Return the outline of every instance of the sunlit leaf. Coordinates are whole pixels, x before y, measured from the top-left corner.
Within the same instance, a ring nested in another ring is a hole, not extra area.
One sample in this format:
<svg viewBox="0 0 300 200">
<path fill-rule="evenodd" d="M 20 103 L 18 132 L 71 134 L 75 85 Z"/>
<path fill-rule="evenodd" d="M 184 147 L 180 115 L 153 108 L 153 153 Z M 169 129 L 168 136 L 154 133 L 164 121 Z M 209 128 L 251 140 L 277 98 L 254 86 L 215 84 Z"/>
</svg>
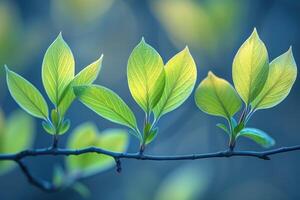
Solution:
<svg viewBox="0 0 300 200">
<path fill-rule="evenodd" d="M 237 91 L 243 100 L 247 105 L 249 104 L 256 98 L 263 88 L 268 76 L 269 67 L 268 54 L 267 50 L 264 44 L 260 39 L 255 28 L 251 35 L 243 44 L 240 48 L 235 56 L 233 63 L 233 67 L 232 72 L 234 85 Z"/>
<path fill-rule="evenodd" d="M 34 137 L 34 122 L 31 117 L 30 117 L 26 114 L 23 112 L 19 111 L 15 111 L 10 115 L 6 121 L 4 130 L 3 132 L 0 136 L 0 153 L 16 153 L 23 150 L 30 148 L 32 146 Z M 7 172 L 12 169 L 13 169 L 14 165 L 14 163 L 10 161 L 1 161 L 0 164 L 0 174 Z"/>
<path fill-rule="evenodd" d="M 237 136 L 239 137 L 240 136 L 246 137 L 252 140 L 258 144 L 265 148 L 267 148 L 271 147 L 275 145 L 275 140 L 266 133 L 263 131 L 258 129 L 252 128 L 243 128 L 245 129 L 241 130 Z"/>
<path fill-rule="evenodd" d="M 65 113 L 75 98 L 75 96 L 73 90 L 73 86 L 86 85 L 92 84 L 96 79 L 97 78 L 100 71 L 102 65 L 103 55 L 101 55 L 101 57 L 97 60 L 86 67 L 76 75 L 72 81 L 71 81 L 66 89 L 58 106 L 59 111 L 60 115 L 64 116 Z"/>
<path fill-rule="evenodd" d="M 104 118 L 116 123 L 124 125 L 129 127 L 135 130 L 137 125 L 135 116 L 131 110 L 126 104 L 117 94 L 110 90 L 102 86 L 94 85 L 89 86 L 75 86 L 74 91 L 75 95 L 79 98 L 80 101 L 92 110 Z"/>
<path fill-rule="evenodd" d="M 242 103 L 238 95 L 232 86 L 227 81 L 216 76 L 211 72 L 209 72 L 207 77 L 202 81 L 196 90 L 195 94 L 195 98 L 196 104 L 202 111 L 212 115 L 221 116 L 226 118 L 226 119 L 230 120 L 233 115 L 241 108 Z"/>
<path fill-rule="evenodd" d="M 77 127 L 71 135 L 68 141 L 67 147 L 71 149 L 78 149 L 92 146 L 102 148 L 106 150 L 117 152 L 122 152 L 126 151 L 129 142 L 129 138 L 127 132 L 123 130 L 119 129 L 109 129 L 99 134 L 97 129 L 94 125 L 89 123 L 86 123 L 78 127 Z M 90 153 L 86 154 L 77 156 L 71 156 L 67 158 L 66 162 L 68 169 L 69 173 L 74 174 L 80 175 L 82 177 L 90 176 L 110 168 L 115 164 L 114 158 L 104 155 L 100 155 L 96 153 Z"/>
<path fill-rule="evenodd" d="M 29 82 L 25 79 L 19 75 L 13 72 L 6 67 L 6 73 L 8 89 L 9 89 L 11 95 L 21 108 L 23 109 L 30 114 L 34 116 L 39 118 L 46 119 L 48 118 L 48 107 L 45 100 L 39 91 Z"/>
<path fill-rule="evenodd" d="M 148 44 L 142 39 L 140 43 L 134 48 L 128 60 L 127 71 L 128 83 L 130 91 L 132 95 L 135 100 L 146 113 L 148 113 L 153 109 L 160 99 L 165 86 L 164 66 L 163 61 L 158 52 Z"/>
<path fill-rule="evenodd" d="M 270 66 L 268 78 L 262 91 L 257 98 L 253 101 L 251 105 L 254 110 L 270 108 L 275 106 L 285 99 L 289 93 L 296 79 L 297 75 L 297 67 L 293 55 L 291 47 L 288 51 L 275 59 L 270 63 Z"/>
<path fill-rule="evenodd" d="M 159 186 L 154 199 L 157 200 L 193 200 L 202 199 L 204 193 L 208 186 L 209 180 L 208 181 L 209 176 L 207 170 L 202 168 L 197 167 L 190 165 L 180 167 L 171 172 L 163 181 Z"/>
<path fill-rule="evenodd" d="M 70 48 L 64 40 L 61 33 L 60 33 L 53 43 L 50 45 L 45 54 L 42 65 L 42 78 L 43 84 L 47 94 L 54 105 L 58 105 L 65 90 L 68 85 L 74 77 L 75 69 L 75 64 L 73 55 Z"/>
<path fill-rule="evenodd" d="M 163 94 L 158 104 L 154 109 L 154 114 L 157 119 L 161 116 L 177 108 L 188 98 L 192 91 L 194 87 L 196 81 L 197 73 L 196 65 L 187 47 L 172 58 L 168 62 L 165 67 L 165 86 Z"/>
</svg>

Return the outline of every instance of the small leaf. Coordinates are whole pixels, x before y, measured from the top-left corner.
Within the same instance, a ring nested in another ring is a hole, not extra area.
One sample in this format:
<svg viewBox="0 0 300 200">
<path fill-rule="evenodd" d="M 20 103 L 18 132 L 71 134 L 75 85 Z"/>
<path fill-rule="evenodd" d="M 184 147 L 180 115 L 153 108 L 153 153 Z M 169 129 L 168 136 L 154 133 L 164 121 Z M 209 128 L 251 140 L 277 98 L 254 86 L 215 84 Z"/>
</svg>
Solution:
<svg viewBox="0 0 300 200">
<path fill-rule="evenodd" d="M 44 87 L 48 96 L 54 105 L 58 105 L 65 90 L 68 85 L 74 77 L 75 67 L 75 63 L 73 55 L 70 48 L 64 40 L 61 33 L 60 33 L 53 43 L 50 45 L 45 54 L 42 65 L 42 79 Z"/>
<path fill-rule="evenodd" d="M 68 141 L 67 147 L 73 149 L 78 149 L 92 146 L 115 152 L 122 152 L 126 151 L 128 146 L 129 140 L 127 132 L 123 130 L 117 129 L 111 129 L 104 131 L 100 134 L 98 134 L 98 130 L 94 125 L 89 123 L 85 123 L 74 130 L 74 131 Z M 90 176 L 103 171 L 112 167 L 115 163 L 114 158 L 104 155 L 99 155 L 95 153 L 89 153 L 83 155 L 75 156 L 71 156 L 67 158 L 66 162 L 69 173 L 77 175 L 81 177 L 85 177 Z"/>
<path fill-rule="evenodd" d="M 102 86 L 94 85 L 89 86 L 75 86 L 74 91 L 75 95 L 79 98 L 80 101 L 92 110 L 104 118 L 113 122 L 127 126 L 135 130 L 137 125 L 135 116 L 131 110 L 126 104 L 117 94 L 110 90 Z"/>
<path fill-rule="evenodd" d="M 65 120 L 64 119 L 63 123 L 60 124 L 59 129 L 59 134 L 61 135 L 65 133 L 69 130 L 71 123 L 69 119 Z"/>
<path fill-rule="evenodd" d="M 103 59 L 103 55 L 101 55 L 101 57 L 97 60 L 86 67 L 76 75 L 72 81 L 71 81 L 66 89 L 58 106 L 58 109 L 61 116 L 64 116 L 69 107 L 72 103 L 76 97 L 75 96 L 73 90 L 73 86 L 88 85 L 92 84 L 96 79 L 101 69 Z"/>
<path fill-rule="evenodd" d="M 212 115 L 220 116 L 224 117 L 229 120 L 230 120 L 233 115 L 241 108 L 242 103 L 238 95 L 232 86 L 227 81 L 216 76 L 211 72 L 209 72 L 207 77 L 202 81 L 196 90 L 195 94 L 195 98 L 196 104 L 202 111 Z"/>
<path fill-rule="evenodd" d="M 230 132 L 225 124 L 219 123 L 215 125 L 217 126 L 217 127 L 221 129 L 229 135 L 230 135 Z"/>
<path fill-rule="evenodd" d="M 233 63 L 233 67 L 232 72 L 234 85 L 237 91 L 247 106 L 249 104 L 256 98 L 263 88 L 268 76 L 269 67 L 268 54 L 267 50 L 264 44 L 260 39 L 255 28 L 251 35 L 243 44 L 240 48 L 235 56 Z"/>
<path fill-rule="evenodd" d="M 48 107 L 45 100 L 39 91 L 29 82 L 25 79 L 19 75 L 10 70 L 6 67 L 6 73 L 8 89 L 9 89 L 11 95 L 21 108 L 30 114 L 35 117 L 41 118 L 46 120 L 48 117 Z"/>
<path fill-rule="evenodd" d="M 285 99 L 289 93 L 296 79 L 297 75 L 297 67 L 293 55 L 291 47 L 288 51 L 275 59 L 270 63 L 270 66 L 268 78 L 262 91 L 257 98 L 253 101 L 251 105 L 254 110 L 271 108 L 275 106 Z"/>
<path fill-rule="evenodd" d="M 240 123 L 236 126 L 234 128 L 234 135 L 237 135 L 240 131 L 244 129 L 245 125 L 242 121 L 241 123 Z"/>
<path fill-rule="evenodd" d="M 165 67 L 165 86 L 163 94 L 160 100 L 154 109 L 154 114 L 156 119 L 159 119 L 163 115 L 179 107 L 190 95 L 194 87 L 196 81 L 197 73 L 196 65 L 187 47 L 172 58 L 168 62 Z"/>
<path fill-rule="evenodd" d="M 258 144 L 260 144 L 262 147 L 267 148 L 271 147 L 275 145 L 275 140 L 266 133 L 258 129 L 252 128 L 244 128 L 242 131 L 241 130 L 237 136 L 237 137 L 241 136 L 246 137 L 252 140 Z"/>
<path fill-rule="evenodd" d="M 91 193 L 88 187 L 85 185 L 79 182 L 77 182 L 72 185 L 72 189 L 76 191 L 82 198 L 87 199 L 91 196 Z"/>
<path fill-rule="evenodd" d="M 5 154 L 16 153 L 29 148 L 32 146 L 34 137 L 34 122 L 30 116 L 29 116 L 25 113 L 21 111 L 14 111 L 8 118 L 5 124 L 5 127 L 3 132 L 0 136 L 0 154 Z M 0 174 L 6 173 L 7 172 L 14 168 L 14 163 L 9 161 L 1 161 L 0 164 Z"/>
<path fill-rule="evenodd" d="M 58 126 L 60 122 L 60 117 L 58 111 L 56 109 L 52 109 L 51 114 L 51 119 L 53 123 L 54 126 L 57 127 L 58 127 Z"/>
<path fill-rule="evenodd" d="M 153 109 L 160 99 L 164 89 L 165 81 L 164 66 L 163 61 L 158 52 L 152 47 L 148 44 L 142 39 L 140 43 L 134 48 L 128 60 L 127 71 L 128 83 L 130 91 L 132 95 L 135 100 L 146 113 L 149 113 Z"/>
<path fill-rule="evenodd" d="M 55 134 L 55 129 L 50 122 L 44 121 L 43 120 L 42 125 L 43 129 L 48 133 L 52 135 Z"/>
<path fill-rule="evenodd" d="M 146 139 L 146 145 L 151 143 L 156 137 L 158 133 L 159 128 L 158 130 L 158 128 L 155 128 L 151 130 Z"/>
</svg>

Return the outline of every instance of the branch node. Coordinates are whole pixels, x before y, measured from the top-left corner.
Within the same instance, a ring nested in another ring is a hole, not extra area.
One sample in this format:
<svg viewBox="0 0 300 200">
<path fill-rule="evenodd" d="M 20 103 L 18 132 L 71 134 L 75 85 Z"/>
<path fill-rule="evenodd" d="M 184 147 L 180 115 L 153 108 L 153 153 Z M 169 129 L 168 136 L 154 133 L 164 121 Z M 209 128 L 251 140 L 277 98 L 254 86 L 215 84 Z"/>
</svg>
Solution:
<svg viewBox="0 0 300 200">
<path fill-rule="evenodd" d="M 113 159 L 115 159 L 116 165 L 116 171 L 119 173 L 121 173 L 122 169 L 121 162 L 120 158 L 116 157 Z"/>
</svg>

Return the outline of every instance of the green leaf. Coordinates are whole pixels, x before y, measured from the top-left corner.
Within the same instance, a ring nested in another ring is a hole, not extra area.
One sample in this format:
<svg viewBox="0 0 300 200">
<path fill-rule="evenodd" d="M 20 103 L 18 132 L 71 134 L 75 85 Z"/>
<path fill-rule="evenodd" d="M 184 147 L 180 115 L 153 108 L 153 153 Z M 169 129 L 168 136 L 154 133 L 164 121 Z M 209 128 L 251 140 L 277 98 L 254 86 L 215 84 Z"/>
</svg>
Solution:
<svg viewBox="0 0 300 200">
<path fill-rule="evenodd" d="M 5 127 L 3 132 L 0 136 L 0 154 L 15 153 L 29 148 L 32 146 L 34 137 L 34 122 L 32 118 L 25 113 L 21 111 L 14 111 L 8 118 L 5 124 Z M 0 174 L 6 173 L 7 172 L 14 168 L 14 163 L 9 161 L 1 161 L 0 164 Z"/>
<path fill-rule="evenodd" d="M 268 78 L 262 91 L 257 98 L 253 101 L 251 105 L 254 110 L 271 108 L 275 106 L 285 99 L 288 95 L 296 79 L 297 75 L 297 67 L 293 55 L 291 47 L 287 52 L 281 55 L 275 59 L 270 63 L 270 66 Z"/>
<path fill-rule="evenodd" d="M 135 116 L 131 110 L 126 104 L 117 94 L 110 90 L 102 86 L 94 85 L 88 86 L 75 86 L 74 91 L 75 95 L 79 98 L 80 101 L 92 110 L 104 118 L 113 122 L 127 126 L 135 130 L 137 125 Z"/>
<path fill-rule="evenodd" d="M 187 200 L 206 199 L 204 195 L 210 183 L 210 170 L 203 167 L 202 168 L 198 166 L 192 165 L 182 165 L 178 167 L 174 170 L 169 173 L 158 186 L 156 190 L 156 194 L 153 200 Z"/>
<path fill-rule="evenodd" d="M 103 59 L 103 55 L 101 55 L 101 57 L 86 67 L 76 75 L 72 81 L 71 81 L 66 89 L 58 106 L 58 109 L 61 116 L 64 116 L 66 112 L 76 97 L 75 96 L 73 90 L 73 86 L 88 85 L 92 84 L 96 79 L 101 69 Z"/>
<path fill-rule="evenodd" d="M 56 131 L 52 124 L 48 121 L 43 121 L 42 124 L 43 129 L 48 133 L 52 135 L 54 135 Z"/>
<path fill-rule="evenodd" d="M 258 129 L 252 128 L 244 128 L 242 131 L 241 130 L 237 136 L 237 137 L 241 136 L 246 137 L 252 140 L 258 144 L 260 144 L 262 147 L 267 148 L 271 147 L 275 145 L 275 140 L 266 133 L 263 131 Z"/>
<path fill-rule="evenodd" d="M 72 189 L 76 191 L 83 199 L 87 199 L 91 196 L 91 192 L 87 186 L 79 182 L 77 182 L 72 185 Z"/>
<path fill-rule="evenodd" d="M 227 81 L 216 76 L 211 72 L 209 72 L 207 77 L 202 81 L 196 90 L 195 94 L 195 98 L 196 104 L 202 111 L 212 115 L 224 117 L 229 120 L 230 120 L 233 115 L 241 108 L 242 103 L 238 95 L 232 86 Z"/>
<path fill-rule="evenodd" d="M 196 81 L 197 73 L 196 65 L 187 47 L 172 58 L 168 62 L 165 67 L 165 86 L 163 94 L 158 104 L 154 109 L 154 114 L 157 120 L 163 115 L 177 108 L 188 98 L 192 91 L 194 87 Z"/>
<path fill-rule="evenodd" d="M 71 123 L 69 119 L 68 119 L 66 120 L 65 120 L 60 124 L 58 133 L 61 135 L 65 133 L 69 130 Z"/>
<path fill-rule="evenodd" d="M 264 44 L 260 39 L 255 28 L 251 35 L 243 44 L 240 48 L 235 56 L 233 63 L 233 67 L 232 72 L 234 85 L 237 91 L 247 106 L 249 104 L 256 98 L 263 88 L 268 76 L 269 67 L 268 54 L 267 50 Z"/>
<path fill-rule="evenodd" d="M 11 95 L 20 107 L 27 112 L 33 116 L 47 120 L 48 116 L 48 107 L 45 100 L 39 91 L 29 82 L 25 79 L 19 75 L 10 70 L 6 67 L 6 75 L 8 88 L 10 92 Z"/>
<path fill-rule="evenodd" d="M 89 123 L 85 123 L 76 128 L 69 139 L 67 145 L 68 148 L 73 149 L 78 149 L 92 146 L 115 152 L 123 152 L 127 150 L 129 139 L 127 132 L 123 130 L 119 129 L 109 129 L 99 134 L 97 129 L 94 125 Z M 100 155 L 96 153 L 90 153 L 82 155 L 76 156 L 71 156 L 66 158 L 66 162 L 69 173 L 74 174 L 80 175 L 80 177 L 85 177 L 90 176 L 103 171 L 114 166 L 115 162 L 114 158 L 104 155 Z"/>
<path fill-rule="evenodd" d="M 148 113 L 153 109 L 160 99 L 164 89 L 165 81 L 164 65 L 162 59 L 157 51 L 142 39 L 140 43 L 134 48 L 128 60 L 127 71 L 128 83 L 130 91 L 132 95 L 135 100 L 146 113 Z"/>
<path fill-rule="evenodd" d="M 158 128 L 155 128 L 151 130 L 146 139 L 146 145 L 151 143 L 156 137 L 158 133 L 159 128 L 158 130 Z"/>
<path fill-rule="evenodd" d="M 60 33 L 53 43 L 50 45 L 45 54 L 42 65 L 42 78 L 43 84 L 47 94 L 54 105 L 58 105 L 64 92 L 64 91 L 73 78 L 74 78 L 75 64 L 74 58 L 70 48 L 64 40 L 61 33 Z"/>
<path fill-rule="evenodd" d="M 230 132 L 225 124 L 219 123 L 217 124 L 216 125 L 216 126 L 225 132 L 229 135 L 230 135 Z"/>
</svg>

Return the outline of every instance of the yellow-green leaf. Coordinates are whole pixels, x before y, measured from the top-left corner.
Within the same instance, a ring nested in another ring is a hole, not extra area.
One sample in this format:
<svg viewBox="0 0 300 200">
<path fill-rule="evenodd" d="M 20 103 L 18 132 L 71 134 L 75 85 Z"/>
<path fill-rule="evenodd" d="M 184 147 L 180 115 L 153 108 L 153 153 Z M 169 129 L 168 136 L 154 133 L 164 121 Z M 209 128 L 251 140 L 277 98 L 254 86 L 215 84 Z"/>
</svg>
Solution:
<svg viewBox="0 0 300 200">
<path fill-rule="evenodd" d="M 207 77 L 202 81 L 196 90 L 195 94 L 195 98 L 196 104 L 202 111 L 212 115 L 221 116 L 227 118 L 228 120 L 241 108 L 242 102 L 235 90 L 227 81 L 216 76 L 211 72 L 209 72 Z"/>
<path fill-rule="evenodd" d="M 46 101 L 36 87 L 35 87 L 28 81 L 19 75 L 10 70 L 6 67 L 6 73 L 8 89 L 9 89 L 11 95 L 20 107 L 27 112 L 32 115 L 36 117 L 41 118 L 46 120 L 48 117 L 48 107 Z"/>
<path fill-rule="evenodd" d="M 88 86 L 74 86 L 74 94 L 78 97 L 80 101 L 92 110 L 104 118 L 116 123 L 124 125 L 136 130 L 136 119 L 132 111 L 127 105 L 117 94 L 105 87 L 96 85 L 92 85 Z"/>
<path fill-rule="evenodd" d="M 4 154 L 5 153 L 16 153 L 23 150 L 30 148 L 32 146 L 34 137 L 34 122 L 32 118 L 23 112 L 21 111 L 14 111 L 8 118 L 6 121 L 4 129 L 0 136 L 0 153 Z M 14 165 L 15 164 L 9 161 L 1 161 L 0 164 L 0 174 L 7 172 L 12 169 L 13 169 Z"/>
<path fill-rule="evenodd" d="M 58 106 L 59 111 L 61 116 L 64 116 L 69 107 L 72 103 L 75 98 L 76 98 L 73 91 L 73 86 L 85 85 L 89 85 L 93 83 L 96 79 L 101 69 L 103 59 L 103 55 L 101 55 L 101 57 L 97 60 L 89 65 L 79 72 L 69 84 L 64 93 L 62 97 L 61 101 Z"/>
<path fill-rule="evenodd" d="M 109 129 L 99 134 L 97 128 L 93 124 L 89 123 L 85 123 L 76 128 L 72 134 L 68 141 L 67 147 L 71 149 L 79 149 L 92 146 L 104 149 L 110 151 L 119 152 L 123 152 L 127 150 L 129 139 L 127 132 L 123 130 L 119 129 Z M 89 176 L 98 173 L 107 169 L 111 167 L 115 164 L 114 158 L 105 155 L 101 155 L 94 153 L 90 153 L 82 155 L 76 156 L 71 156 L 67 158 L 66 162 L 68 170 L 71 174 L 78 174 L 82 177 Z"/>
<path fill-rule="evenodd" d="M 75 69 L 75 63 L 73 55 L 70 48 L 64 40 L 61 33 L 60 33 L 53 43 L 50 45 L 45 54 L 42 65 L 42 78 L 43 84 L 47 94 L 54 105 L 58 105 L 64 92 L 68 85 L 74 77 Z"/>
<path fill-rule="evenodd" d="M 154 114 L 157 119 L 163 115 L 177 108 L 188 98 L 192 91 L 194 87 L 196 81 L 197 73 L 196 65 L 187 47 L 172 58 L 168 62 L 165 67 L 165 86 L 163 94 L 158 104 L 154 109 Z"/>
<path fill-rule="evenodd" d="M 268 76 L 269 67 L 268 54 L 267 50 L 264 44 L 259 37 L 256 30 L 255 28 L 251 35 L 243 44 L 240 48 L 235 56 L 233 63 L 233 67 L 232 72 L 234 85 L 238 93 L 246 104 L 249 104 L 256 98 L 263 88 Z"/>
<path fill-rule="evenodd" d="M 163 60 L 157 51 L 142 39 L 140 43 L 134 48 L 128 60 L 127 71 L 128 83 L 130 91 L 132 95 L 135 100 L 146 113 L 150 112 L 155 106 L 158 102 L 161 97 L 164 87 L 165 81 Z"/>
<path fill-rule="evenodd" d="M 275 106 L 285 99 L 289 93 L 296 79 L 297 75 L 297 67 L 293 55 L 291 48 L 286 52 L 275 59 L 270 63 L 270 66 L 268 78 L 262 91 L 257 98 L 253 101 L 251 105 L 254 110 L 270 108 Z"/>
</svg>

